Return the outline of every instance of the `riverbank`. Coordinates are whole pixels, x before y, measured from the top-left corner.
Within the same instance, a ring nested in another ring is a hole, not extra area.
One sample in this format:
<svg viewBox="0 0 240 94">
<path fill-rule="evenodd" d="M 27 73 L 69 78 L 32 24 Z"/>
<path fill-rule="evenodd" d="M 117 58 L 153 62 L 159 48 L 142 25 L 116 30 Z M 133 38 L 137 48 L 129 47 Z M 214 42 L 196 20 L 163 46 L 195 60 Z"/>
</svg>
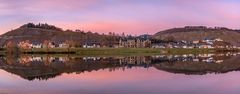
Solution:
<svg viewBox="0 0 240 94">
<path fill-rule="evenodd" d="M 42 48 L 38 49 L 35 49 L 19 50 L 20 52 L 20 54 L 66 54 L 83 55 L 87 55 L 91 56 L 98 55 L 114 55 L 112 56 L 119 55 L 151 55 L 168 54 L 195 54 L 210 53 L 227 52 L 239 52 L 239 49 L 196 49 L 198 48 L 190 49 L 183 49 L 179 48 L 167 49 L 163 49 L 145 48 L 53 48 L 49 49 Z"/>
<path fill-rule="evenodd" d="M 112 56 L 117 55 L 149 55 L 160 54 L 165 53 L 164 50 L 160 49 L 141 48 L 71 48 L 69 49 L 65 48 L 67 49 L 61 48 L 54 48 L 52 49 L 36 49 L 26 50 L 22 50 L 21 54 L 22 53 L 27 54 L 67 54 L 84 55 L 114 55 Z"/>
</svg>

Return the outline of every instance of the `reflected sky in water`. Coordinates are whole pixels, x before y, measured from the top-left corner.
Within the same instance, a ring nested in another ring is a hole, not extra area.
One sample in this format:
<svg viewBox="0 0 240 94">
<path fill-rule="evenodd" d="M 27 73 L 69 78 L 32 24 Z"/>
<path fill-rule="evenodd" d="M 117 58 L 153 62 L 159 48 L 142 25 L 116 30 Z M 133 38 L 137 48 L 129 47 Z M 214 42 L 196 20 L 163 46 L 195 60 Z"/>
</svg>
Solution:
<svg viewBox="0 0 240 94">
<path fill-rule="evenodd" d="M 60 71 L 61 73 L 59 75 L 46 79 L 41 80 L 37 79 L 29 80 L 20 76 L 24 73 L 18 73 L 13 71 L 9 72 L 10 68 L 16 68 L 16 66 L 21 66 L 21 68 L 30 68 L 34 65 L 23 65 L 18 63 L 10 64 L 3 62 L 1 62 L 1 66 L 6 66 L 0 70 L 0 93 L 15 94 L 161 94 L 227 94 L 238 94 L 240 91 L 240 80 L 239 82 L 240 72 L 236 70 L 240 68 L 236 66 L 240 65 L 239 61 L 235 61 L 240 57 L 236 56 L 226 56 L 223 58 L 217 57 L 213 57 L 217 55 L 211 56 L 211 57 L 221 60 L 223 59 L 224 61 L 220 63 L 198 62 L 186 61 L 181 59 L 171 58 L 166 61 L 162 58 L 159 59 L 159 56 L 153 56 L 149 57 L 151 62 L 149 63 L 149 67 L 145 67 L 145 65 L 134 63 L 135 64 L 129 63 L 132 65 L 131 68 L 125 68 L 123 71 L 122 67 L 127 67 L 130 65 L 120 65 L 119 62 L 120 58 L 110 59 L 114 61 L 112 66 L 112 61 L 103 63 L 99 62 L 92 62 L 93 64 L 98 63 L 102 63 L 93 67 L 89 67 L 93 65 L 87 63 L 87 65 L 82 61 L 80 62 L 84 58 L 78 59 L 79 62 L 67 61 L 71 63 L 82 64 L 82 66 L 86 66 L 89 68 L 95 68 L 90 71 L 79 72 L 79 70 L 75 71 L 75 67 L 71 72 L 67 70 L 69 66 L 61 65 L 63 69 L 66 68 L 67 71 Z M 195 72 L 184 73 L 192 70 L 197 71 L 195 70 L 203 71 L 207 70 L 213 71 L 213 73 L 199 74 Z M 215 69 L 224 71 L 222 73 L 217 73 L 216 75 Z M 190 66 L 195 67 L 201 66 L 199 68 L 191 69 Z M 43 67 L 50 67 L 48 68 L 55 67 L 48 65 Z M 40 66 L 38 71 L 42 71 Z M 235 66 L 232 66 L 227 64 L 231 64 Z M 42 72 L 48 72 L 47 70 Z M 163 62 L 158 61 L 163 60 Z M 107 68 L 110 66 L 112 68 Z M 25 71 L 30 71 L 29 69 Z M 179 72 L 180 68 L 182 70 Z"/>
</svg>

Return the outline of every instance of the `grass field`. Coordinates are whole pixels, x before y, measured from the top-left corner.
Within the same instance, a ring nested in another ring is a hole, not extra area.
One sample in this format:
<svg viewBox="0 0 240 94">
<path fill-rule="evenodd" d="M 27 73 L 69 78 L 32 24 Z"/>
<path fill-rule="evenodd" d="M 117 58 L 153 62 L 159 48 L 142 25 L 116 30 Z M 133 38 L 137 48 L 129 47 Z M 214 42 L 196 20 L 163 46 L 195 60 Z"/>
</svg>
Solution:
<svg viewBox="0 0 240 94">
<path fill-rule="evenodd" d="M 61 54 L 62 53 L 66 53 L 67 55 L 67 52 L 74 54 L 81 55 L 147 55 L 156 54 L 160 54 L 164 53 L 164 50 L 160 49 L 141 48 L 73 48 L 69 49 L 59 48 L 55 48 L 51 49 L 41 49 L 25 50 L 22 52 L 27 53 L 33 53 L 31 52 L 36 53 L 57 53 Z"/>
<path fill-rule="evenodd" d="M 24 50 L 20 50 L 24 53 L 33 54 L 66 54 L 83 55 L 89 55 L 87 56 L 96 55 L 132 55 L 149 55 L 166 54 L 193 54 L 208 53 L 225 52 L 233 51 L 237 51 L 237 50 L 219 49 L 183 49 L 179 48 L 167 49 L 162 49 L 144 48 L 69 48 L 71 49 L 63 48 L 58 48 L 46 49 L 42 48 L 40 49 L 36 49 Z"/>
</svg>

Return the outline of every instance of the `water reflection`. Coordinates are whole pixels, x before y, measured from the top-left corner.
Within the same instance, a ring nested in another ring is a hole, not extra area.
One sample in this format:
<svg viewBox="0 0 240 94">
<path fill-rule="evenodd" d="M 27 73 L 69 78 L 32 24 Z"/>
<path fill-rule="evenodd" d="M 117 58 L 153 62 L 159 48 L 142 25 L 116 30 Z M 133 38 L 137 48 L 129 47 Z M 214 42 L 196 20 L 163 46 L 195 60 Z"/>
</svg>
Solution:
<svg viewBox="0 0 240 94">
<path fill-rule="evenodd" d="M 201 75 L 209 73 L 225 73 L 230 71 L 239 70 L 240 68 L 239 53 L 219 53 L 217 54 L 200 54 L 196 55 L 192 54 L 180 55 L 165 55 L 143 56 L 133 56 L 125 57 L 121 56 L 107 57 L 84 57 L 62 56 L 49 56 L 51 55 L 43 56 L 25 56 L 23 55 L 19 57 L 9 56 L 0 58 L 0 68 L 10 73 L 16 74 L 25 79 L 30 80 L 38 79 L 41 80 L 47 80 L 54 77 L 59 76 L 64 73 L 76 73 L 78 74 L 86 72 L 97 71 L 101 69 L 107 69 L 110 71 L 130 69 L 134 67 L 149 68 L 149 67 L 168 72 L 175 73 L 198 75 Z"/>
</svg>

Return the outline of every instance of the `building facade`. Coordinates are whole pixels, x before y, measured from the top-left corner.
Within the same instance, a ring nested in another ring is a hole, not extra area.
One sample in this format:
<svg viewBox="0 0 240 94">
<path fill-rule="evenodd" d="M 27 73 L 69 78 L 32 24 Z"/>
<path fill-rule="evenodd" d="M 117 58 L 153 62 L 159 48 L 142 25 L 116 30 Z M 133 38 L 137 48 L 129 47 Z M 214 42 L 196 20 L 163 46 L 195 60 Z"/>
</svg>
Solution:
<svg viewBox="0 0 240 94">
<path fill-rule="evenodd" d="M 150 39 L 142 38 L 123 38 L 119 40 L 119 47 L 121 47 L 124 48 L 122 47 L 127 48 L 150 48 L 151 46 L 151 40 Z"/>
</svg>

